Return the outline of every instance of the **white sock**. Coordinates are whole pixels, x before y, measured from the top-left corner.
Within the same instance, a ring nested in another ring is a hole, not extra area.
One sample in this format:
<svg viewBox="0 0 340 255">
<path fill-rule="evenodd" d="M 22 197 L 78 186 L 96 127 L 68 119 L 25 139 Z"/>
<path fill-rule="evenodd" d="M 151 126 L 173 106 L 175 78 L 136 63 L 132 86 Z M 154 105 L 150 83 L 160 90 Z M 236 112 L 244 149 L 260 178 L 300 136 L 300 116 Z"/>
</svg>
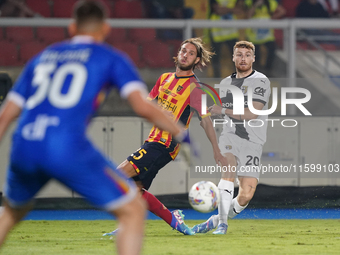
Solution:
<svg viewBox="0 0 340 255">
<path fill-rule="evenodd" d="M 233 218 L 246 208 L 248 204 L 247 204 L 244 206 L 239 205 L 238 200 L 237 202 L 237 197 L 236 197 L 232 200 L 228 215 L 229 218 Z"/>
<path fill-rule="evenodd" d="M 220 202 L 218 207 L 219 217 L 219 224 L 223 223 L 227 224 L 228 215 L 231 204 L 233 198 L 234 190 L 234 182 L 232 182 L 221 179 L 218 185 L 218 186 L 220 193 Z"/>
<path fill-rule="evenodd" d="M 211 218 L 213 221 L 213 228 L 216 228 L 218 224 L 219 220 L 219 215 L 212 215 L 208 220 L 208 222 Z"/>
</svg>

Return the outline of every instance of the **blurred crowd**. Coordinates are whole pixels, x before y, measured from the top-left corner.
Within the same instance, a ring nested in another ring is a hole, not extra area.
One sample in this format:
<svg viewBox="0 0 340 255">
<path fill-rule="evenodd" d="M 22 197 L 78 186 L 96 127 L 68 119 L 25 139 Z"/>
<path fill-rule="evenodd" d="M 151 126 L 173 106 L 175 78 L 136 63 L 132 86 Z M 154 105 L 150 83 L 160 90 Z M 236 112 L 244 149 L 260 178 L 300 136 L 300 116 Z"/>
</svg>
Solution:
<svg viewBox="0 0 340 255">
<path fill-rule="evenodd" d="M 25 0 L 0 0 L 0 16 L 3 17 L 38 17 L 42 16 L 39 13 L 35 12 L 28 6 L 26 4 Z"/>
<path fill-rule="evenodd" d="M 195 13 L 194 8 L 187 4 L 188 2 L 193 3 L 198 5 L 206 11 L 207 18 L 210 18 L 211 13 L 230 19 L 230 14 L 236 15 L 238 19 L 248 18 L 252 18 L 252 14 L 257 9 L 263 9 L 263 12 L 268 12 L 275 16 L 271 18 L 277 18 L 276 14 L 286 7 L 294 9 L 295 17 L 339 17 L 339 0 L 196 0 L 198 1 L 190 0 L 97 0 L 105 3 L 111 11 L 116 7 L 117 2 L 125 2 L 136 3 L 136 7 L 143 8 L 143 18 L 170 19 L 189 19 L 194 17 Z M 33 17 L 46 16 L 45 13 L 40 13 L 41 7 L 37 6 L 38 4 L 47 5 L 52 9 L 54 4 L 63 4 L 69 8 L 68 1 L 73 3 L 77 0 L 0 0 L 0 17 Z M 138 5 L 140 1 L 143 5 Z M 46 15 L 50 17 L 54 15 Z M 70 13 L 65 10 L 65 13 Z M 279 9 L 274 11 L 272 9 Z"/>
<path fill-rule="evenodd" d="M 100 0 L 106 4 L 111 11 L 110 18 L 140 18 L 163 19 L 194 19 L 224 20 L 227 22 L 230 20 L 251 19 L 258 20 L 267 20 L 287 18 L 334 18 L 339 17 L 339 0 Z M 230 55 L 232 48 L 237 40 L 244 39 L 253 42 L 256 48 L 256 57 L 255 68 L 270 76 L 275 58 L 276 43 L 274 30 L 265 28 L 239 30 L 234 28 L 212 28 L 204 30 L 203 34 L 195 34 L 195 36 L 203 36 L 204 39 L 209 42 L 216 54 L 212 62 L 212 70 L 214 77 L 221 77 L 221 65 L 222 58 L 231 59 L 221 52 L 227 50 Z M 39 17 L 44 16 L 51 17 L 69 17 L 70 11 L 66 5 L 76 0 L 0 0 L 0 17 Z M 183 37 L 183 31 L 180 29 L 158 29 L 156 37 L 161 40 L 180 41 Z M 39 12 L 45 3 L 45 13 Z M 65 9 L 65 16 L 62 11 L 58 11 L 57 7 L 62 10 Z M 41 3 L 40 9 L 36 7 L 38 2 Z M 121 10 L 117 10 L 120 5 Z M 197 15 L 200 11 L 201 16 Z"/>
<path fill-rule="evenodd" d="M 338 0 L 272 0 L 209 0 L 208 19 L 213 20 L 236 20 L 243 19 L 270 20 L 295 17 L 300 18 L 323 18 L 338 17 Z M 272 69 L 275 58 L 276 43 L 275 40 L 274 29 L 261 28 L 255 29 L 248 29 L 242 31 L 232 28 L 212 28 L 204 34 L 208 37 L 217 55 L 213 59 L 213 73 L 214 77 L 221 77 L 221 58 L 223 58 L 223 54 L 221 54 L 221 48 L 224 44 L 228 49 L 229 54 L 231 54 L 233 46 L 237 40 L 244 39 L 254 42 L 256 55 L 256 61 L 254 64 L 254 68 L 270 76 L 273 70 Z M 292 9 L 293 15 L 286 17 L 287 9 Z"/>
</svg>

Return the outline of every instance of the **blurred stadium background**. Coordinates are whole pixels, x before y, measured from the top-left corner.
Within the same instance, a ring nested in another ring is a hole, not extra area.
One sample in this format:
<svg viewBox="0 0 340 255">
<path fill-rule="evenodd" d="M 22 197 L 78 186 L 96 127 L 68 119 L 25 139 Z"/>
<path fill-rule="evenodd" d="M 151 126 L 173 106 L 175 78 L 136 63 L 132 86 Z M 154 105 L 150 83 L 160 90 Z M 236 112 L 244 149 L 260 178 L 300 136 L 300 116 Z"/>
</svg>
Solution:
<svg viewBox="0 0 340 255">
<path fill-rule="evenodd" d="M 319 164 L 328 168 L 321 176 L 297 171 L 288 175 L 270 175 L 260 179 L 260 184 L 250 206 L 257 208 L 338 208 L 340 204 L 340 172 L 335 172 L 336 164 L 340 164 L 340 99 L 340 32 L 339 19 L 298 19 L 294 18 L 298 0 L 280 0 L 286 11 L 286 16 L 281 20 L 259 21 L 250 20 L 214 21 L 206 20 L 209 0 L 185 0 L 184 5 L 193 8 L 195 14 L 192 19 L 147 19 L 147 10 L 142 0 L 102 0 L 110 11 L 111 33 L 106 42 L 127 53 L 135 63 L 150 90 L 158 78 L 163 73 L 175 70 L 172 58 L 176 53 L 182 39 L 204 35 L 206 29 L 214 27 L 234 27 L 240 30 L 241 40 L 245 28 L 275 28 L 275 40 L 277 47 L 273 71 L 269 76 L 273 87 L 303 87 L 311 92 L 312 98 L 305 106 L 313 116 L 304 116 L 300 110 L 291 106 L 286 117 L 281 117 L 280 106 L 270 119 L 294 119 L 298 121 L 298 126 L 294 128 L 285 128 L 280 125 L 268 129 L 268 138 L 263 151 L 262 164 L 270 164 L 274 166 L 289 165 Z M 67 28 L 74 0 L 26 0 L 25 4 L 43 17 L 26 18 L 0 17 L 0 101 L 3 100 L 10 85 L 14 83 L 27 60 L 50 44 L 68 38 Z M 98 147 L 118 164 L 141 145 L 146 138 L 151 126 L 133 114 L 126 102 L 121 100 L 115 90 L 108 97 L 89 128 L 89 134 Z M 168 207 L 188 207 L 187 193 L 193 183 L 204 179 L 218 183 L 219 174 L 198 176 L 192 174 L 193 169 L 183 169 L 180 155 L 177 160 L 161 170 L 149 191 L 158 196 Z M 69 209 L 90 208 L 78 195 L 53 181 L 38 194 L 36 209 L 51 209 L 62 208 Z M 196 75 L 210 85 L 218 84 L 222 78 L 231 74 L 233 68 L 228 50 L 223 48 L 221 65 L 223 77 L 214 77 L 211 65 Z M 207 142 L 197 120 L 193 119 L 191 126 L 192 134 L 201 140 L 201 161 L 206 165 L 214 165 L 212 153 L 210 146 L 204 146 Z M 9 131 L 0 145 L 0 191 L 2 191 L 8 162 L 11 135 Z M 171 39 L 165 37 L 166 33 L 175 34 Z M 332 172 L 328 170 L 329 165 L 335 168 Z M 216 127 L 217 134 L 221 131 L 221 127 Z"/>
</svg>

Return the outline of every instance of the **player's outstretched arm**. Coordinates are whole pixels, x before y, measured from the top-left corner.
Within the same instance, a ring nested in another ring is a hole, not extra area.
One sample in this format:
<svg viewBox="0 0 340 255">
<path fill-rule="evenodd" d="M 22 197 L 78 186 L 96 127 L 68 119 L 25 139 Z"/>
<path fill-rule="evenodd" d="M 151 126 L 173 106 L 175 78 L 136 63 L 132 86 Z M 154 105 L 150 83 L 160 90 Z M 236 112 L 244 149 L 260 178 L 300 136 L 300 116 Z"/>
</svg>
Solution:
<svg viewBox="0 0 340 255">
<path fill-rule="evenodd" d="M 211 143 L 212 144 L 214 157 L 216 164 L 221 164 L 224 166 L 228 166 L 226 158 L 222 155 L 219 148 L 215 131 L 211 120 L 209 116 L 207 116 L 201 120 L 201 125 L 205 131 L 206 134 Z"/>
<path fill-rule="evenodd" d="M 12 122 L 13 120 L 19 116 L 21 112 L 21 108 L 16 104 L 12 101 L 8 100 L 6 100 L 0 110 L 0 141 L 1 141 L 3 136 L 8 128 L 8 127 Z"/>
<path fill-rule="evenodd" d="M 168 115 L 163 112 L 161 108 L 154 103 L 145 99 L 145 96 L 139 91 L 131 92 L 127 98 L 133 109 L 137 114 L 146 119 L 162 130 L 168 131 L 175 137 L 181 134 L 183 130 L 181 126 L 175 123 Z"/>
</svg>

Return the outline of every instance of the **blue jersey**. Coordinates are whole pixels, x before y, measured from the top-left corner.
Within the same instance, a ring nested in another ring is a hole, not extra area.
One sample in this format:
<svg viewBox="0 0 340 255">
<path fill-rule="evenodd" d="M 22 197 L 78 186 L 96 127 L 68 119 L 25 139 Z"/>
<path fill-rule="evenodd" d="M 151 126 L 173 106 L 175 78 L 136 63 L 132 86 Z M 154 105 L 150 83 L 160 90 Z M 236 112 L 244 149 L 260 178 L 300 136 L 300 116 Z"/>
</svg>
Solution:
<svg viewBox="0 0 340 255">
<path fill-rule="evenodd" d="M 42 141 L 46 140 L 57 132 L 60 139 L 70 139 L 74 136 L 84 135 L 86 126 L 98 105 L 98 96 L 102 92 L 106 92 L 111 86 L 119 89 L 122 97 L 126 97 L 132 90 L 144 87 L 137 72 L 128 59 L 121 53 L 104 44 L 94 43 L 87 37 L 74 37 L 73 40 L 54 45 L 48 48 L 29 62 L 12 90 L 10 97 L 16 101 L 24 109 L 15 136 L 20 136 L 27 140 Z"/>
<path fill-rule="evenodd" d="M 5 192 L 8 200 L 13 205 L 21 205 L 26 203 L 53 177 L 85 197 L 94 205 L 111 210 L 132 199 L 136 193 L 135 186 L 123 175 L 98 151 L 91 144 L 86 137 L 86 126 L 98 106 L 98 96 L 103 91 L 107 92 L 112 87 L 118 88 L 122 97 L 126 98 L 132 91 L 139 90 L 144 91 L 145 87 L 133 65 L 121 52 L 115 50 L 104 44 L 94 42 L 91 37 L 78 36 L 69 41 L 53 45 L 32 59 L 26 66 L 11 92 L 7 98 L 23 108 L 13 139 L 10 163 Z"/>
</svg>

